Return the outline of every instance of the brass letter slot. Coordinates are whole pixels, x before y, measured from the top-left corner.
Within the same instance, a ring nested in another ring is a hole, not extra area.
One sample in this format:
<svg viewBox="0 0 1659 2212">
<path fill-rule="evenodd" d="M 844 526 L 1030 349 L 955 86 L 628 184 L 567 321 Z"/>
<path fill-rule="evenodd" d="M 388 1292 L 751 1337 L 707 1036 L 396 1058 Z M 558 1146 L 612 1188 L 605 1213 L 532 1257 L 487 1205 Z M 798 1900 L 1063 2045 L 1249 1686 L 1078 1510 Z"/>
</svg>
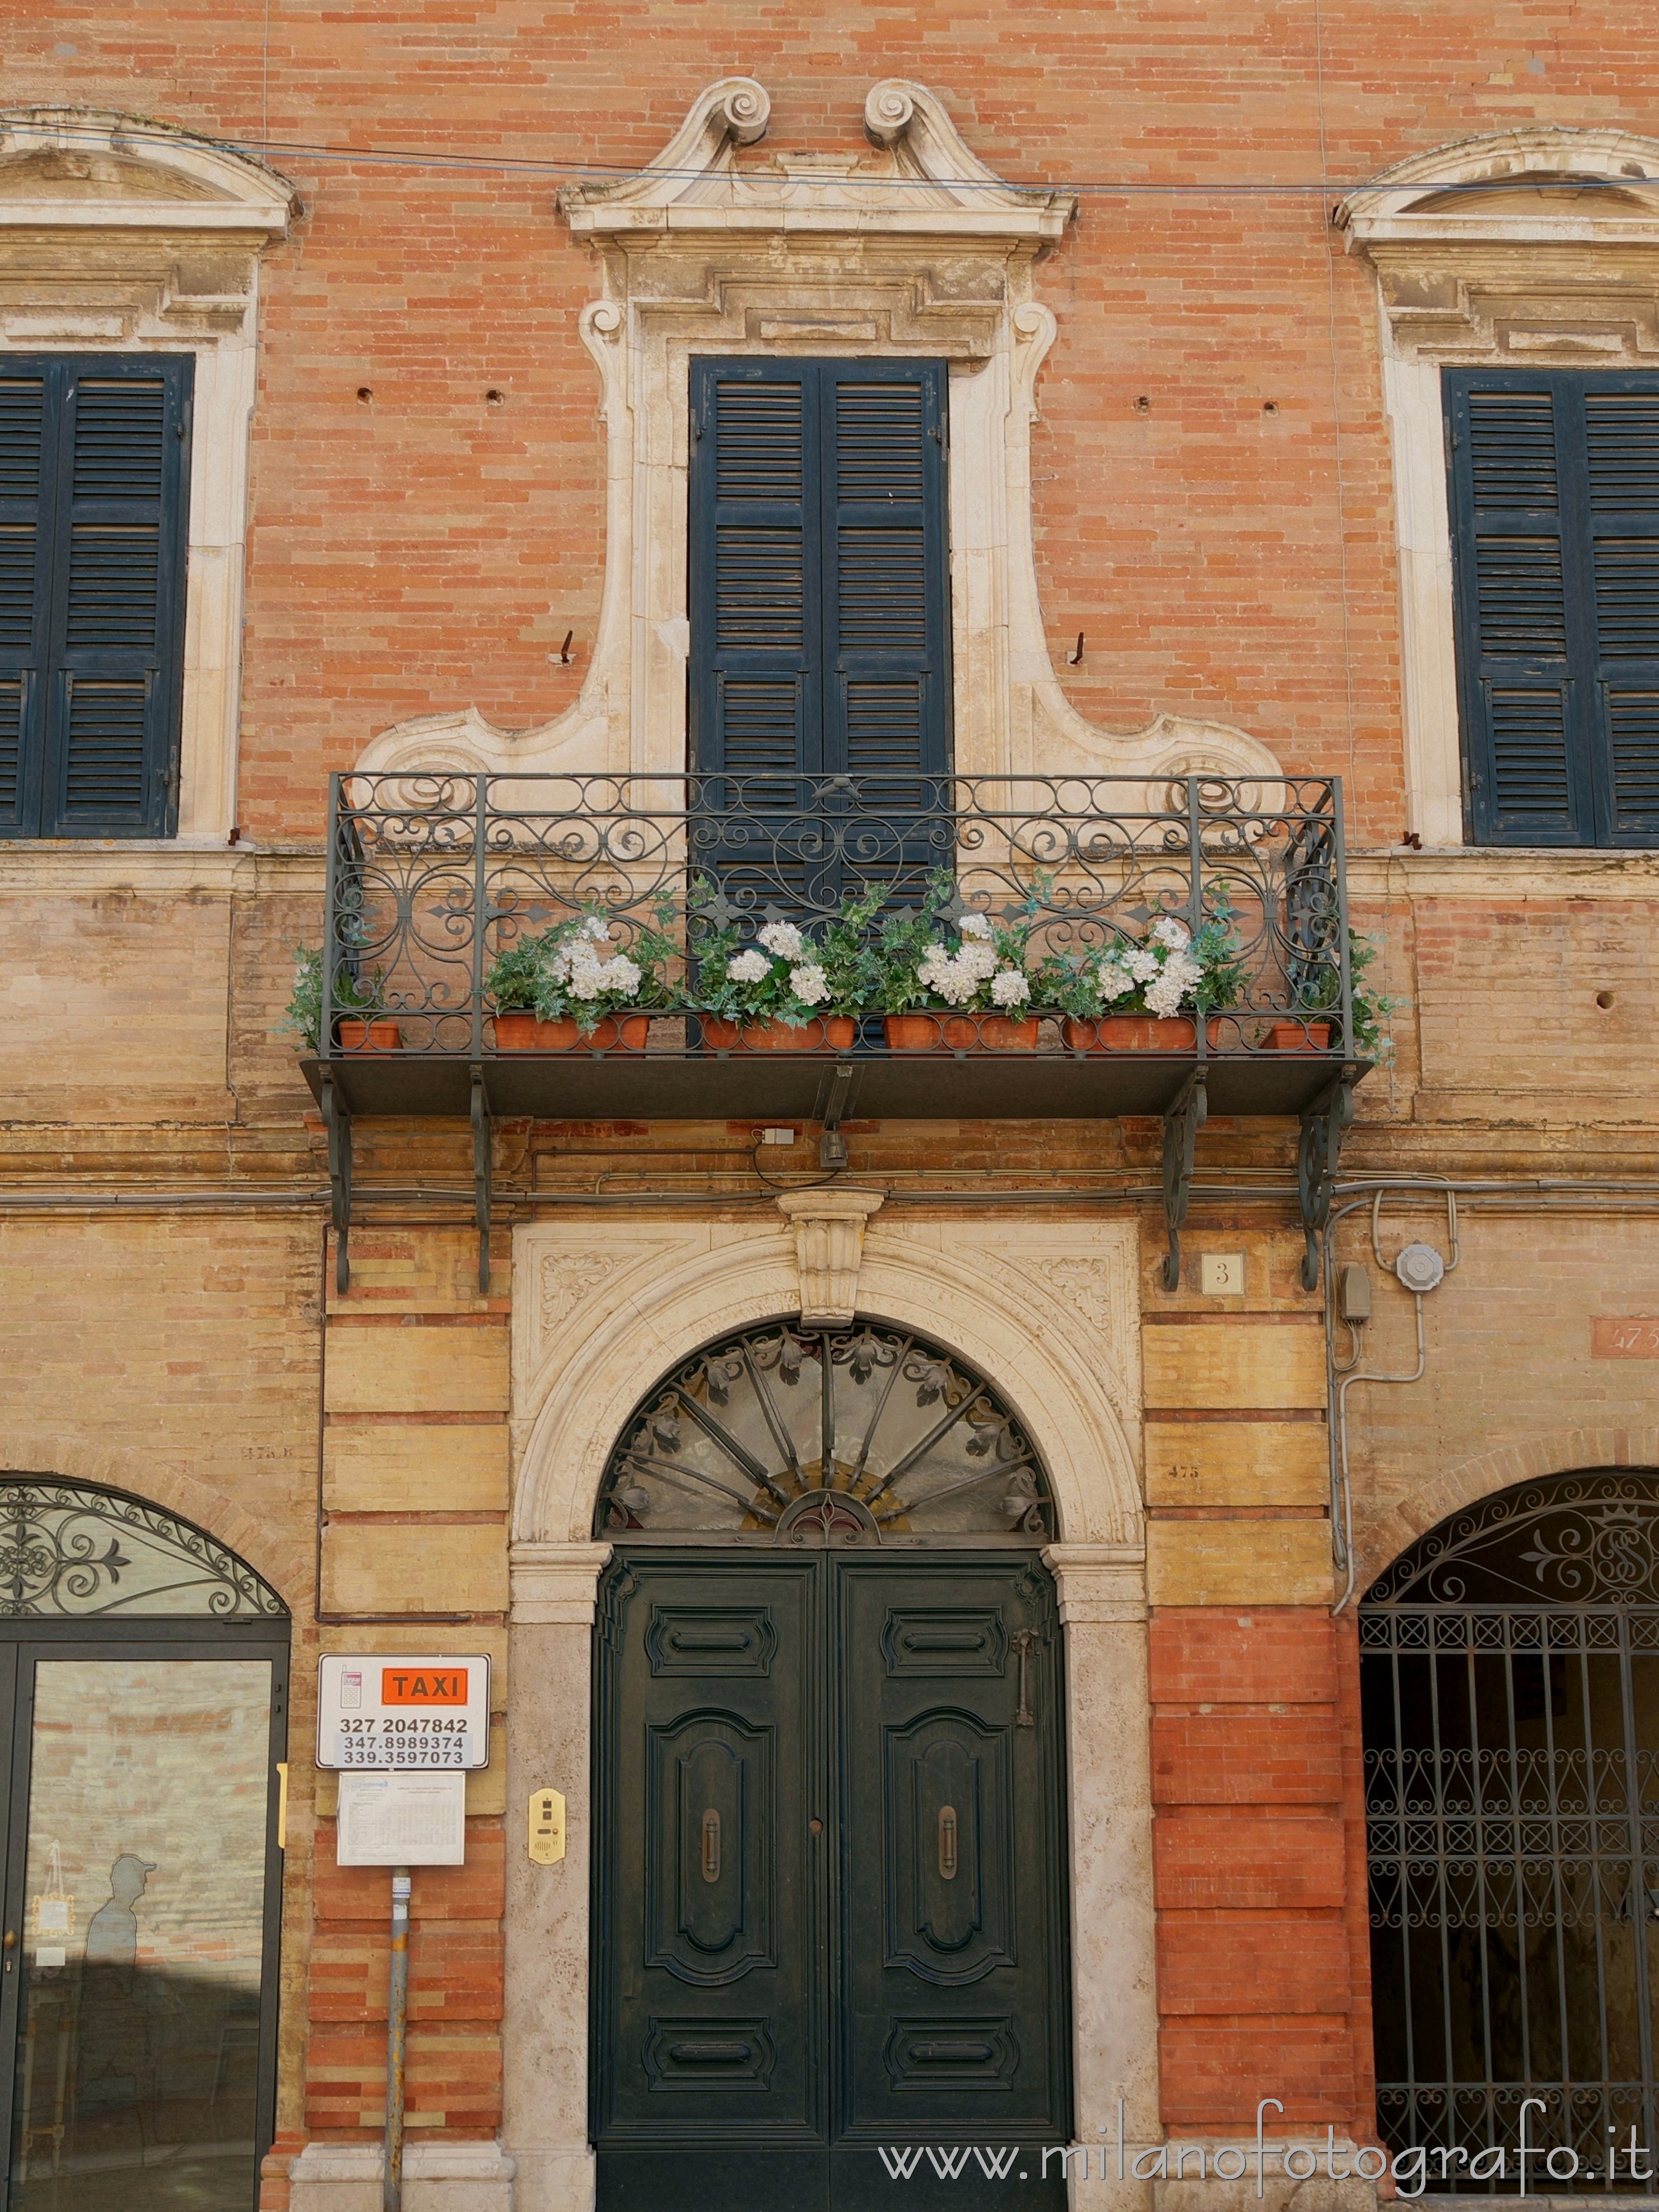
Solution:
<svg viewBox="0 0 1659 2212">
<path fill-rule="evenodd" d="M 709 1808 L 703 1814 L 702 1826 L 702 1872 L 703 1880 L 711 1884 L 719 1881 L 720 1871 L 720 1818 L 717 1810 Z"/>
<path fill-rule="evenodd" d="M 958 1869 L 958 1826 L 956 1808 L 948 1805 L 941 1808 L 939 1817 L 939 1869 L 942 1880 L 951 1881 L 956 1878 Z"/>
</svg>

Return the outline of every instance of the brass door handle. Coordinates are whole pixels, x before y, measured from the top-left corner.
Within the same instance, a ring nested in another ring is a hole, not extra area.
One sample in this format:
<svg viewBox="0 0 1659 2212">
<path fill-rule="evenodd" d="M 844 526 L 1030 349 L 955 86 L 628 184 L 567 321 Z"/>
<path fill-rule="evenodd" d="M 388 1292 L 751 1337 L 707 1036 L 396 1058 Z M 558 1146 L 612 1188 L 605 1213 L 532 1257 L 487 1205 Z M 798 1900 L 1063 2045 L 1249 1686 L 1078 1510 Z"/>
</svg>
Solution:
<svg viewBox="0 0 1659 2212">
<path fill-rule="evenodd" d="M 712 1884 L 719 1880 L 720 1870 L 720 1817 L 717 1810 L 711 1808 L 705 1811 L 702 1823 L 702 1873 L 704 1881 Z"/>
<path fill-rule="evenodd" d="M 5 1951 L 9 1952 L 15 1948 L 18 1940 L 16 1929 L 8 1929 L 3 1934 L 3 1947 Z"/>
<path fill-rule="evenodd" d="M 940 1809 L 938 1824 L 938 1858 L 940 1878 L 953 1881 L 958 1871 L 958 1822 L 956 1809 L 947 1804 Z"/>
</svg>

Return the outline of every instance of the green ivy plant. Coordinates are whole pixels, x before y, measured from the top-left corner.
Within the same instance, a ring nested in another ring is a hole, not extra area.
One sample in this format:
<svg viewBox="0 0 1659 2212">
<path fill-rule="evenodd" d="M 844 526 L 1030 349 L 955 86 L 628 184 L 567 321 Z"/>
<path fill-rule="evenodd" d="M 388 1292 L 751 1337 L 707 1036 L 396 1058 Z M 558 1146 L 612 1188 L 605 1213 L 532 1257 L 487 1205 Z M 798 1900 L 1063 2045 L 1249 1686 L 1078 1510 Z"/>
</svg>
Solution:
<svg viewBox="0 0 1659 2212">
<path fill-rule="evenodd" d="M 321 1049 L 324 957 L 322 948 L 295 945 L 295 962 L 291 992 L 283 1018 L 274 1033 L 295 1036 L 313 1054 Z M 384 1014 L 383 970 L 377 967 L 369 977 L 355 976 L 343 957 L 334 975 L 331 994 L 332 1012 L 369 1019 Z"/>
<path fill-rule="evenodd" d="M 1385 1024 L 1410 1001 L 1385 994 L 1366 980 L 1367 973 L 1383 950 L 1383 939 L 1362 936 L 1350 926 L 1347 939 L 1355 1050 L 1373 1060 L 1385 1062 L 1394 1055 L 1394 1041 Z M 1297 1012 L 1340 1012 L 1340 970 L 1334 957 L 1304 981 L 1297 992 Z"/>
</svg>

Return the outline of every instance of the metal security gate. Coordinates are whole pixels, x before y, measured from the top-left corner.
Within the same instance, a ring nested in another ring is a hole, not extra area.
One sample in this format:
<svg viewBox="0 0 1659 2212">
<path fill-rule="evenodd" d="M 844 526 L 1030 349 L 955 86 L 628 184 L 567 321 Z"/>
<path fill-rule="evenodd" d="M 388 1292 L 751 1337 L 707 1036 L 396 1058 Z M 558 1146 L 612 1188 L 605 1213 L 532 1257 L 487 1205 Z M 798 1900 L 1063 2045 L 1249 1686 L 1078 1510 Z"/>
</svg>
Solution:
<svg viewBox="0 0 1659 2212">
<path fill-rule="evenodd" d="M 1659 1477 L 1617 1474 L 1554 1478 L 1487 1499 L 1424 1537 L 1374 1585 L 1359 1613 L 1379 2126 L 1392 2150 L 1425 2148 L 1428 2189 L 1494 2193 L 1519 2188 L 1523 2116 L 1528 2191 L 1638 2190 L 1652 2178 L 1656 2143 L 1654 2005 L 1659 1954 Z"/>
</svg>

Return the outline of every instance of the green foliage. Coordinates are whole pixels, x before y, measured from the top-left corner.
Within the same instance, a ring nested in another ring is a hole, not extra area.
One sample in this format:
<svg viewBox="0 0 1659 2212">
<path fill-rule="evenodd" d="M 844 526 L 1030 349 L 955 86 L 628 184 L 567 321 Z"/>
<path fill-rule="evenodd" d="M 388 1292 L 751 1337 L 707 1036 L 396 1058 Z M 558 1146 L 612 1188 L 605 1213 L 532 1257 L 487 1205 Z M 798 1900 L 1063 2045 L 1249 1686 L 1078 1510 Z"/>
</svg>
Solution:
<svg viewBox="0 0 1659 2212">
<path fill-rule="evenodd" d="M 1382 939 L 1362 936 L 1350 927 L 1348 933 L 1349 964 L 1355 1049 L 1366 1057 L 1383 1062 L 1393 1057 L 1394 1040 L 1385 1025 L 1394 1014 L 1403 1010 L 1410 1001 L 1386 994 L 1366 980 L 1367 973 L 1384 949 Z M 1339 1010 L 1340 1002 L 1340 972 L 1334 957 L 1329 963 L 1321 966 L 1301 985 L 1297 994 L 1297 1011 Z"/>
<path fill-rule="evenodd" d="M 320 1049 L 323 991 L 323 949 L 295 945 L 295 965 L 291 992 L 284 1017 L 273 1034 L 294 1036 L 313 1054 Z M 354 975 L 343 954 L 334 975 L 331 994 L 333 1012 L 370 1018 L 384 1013 L 383 970 L 377 967 L 368 979 Z"/>
</svg>

